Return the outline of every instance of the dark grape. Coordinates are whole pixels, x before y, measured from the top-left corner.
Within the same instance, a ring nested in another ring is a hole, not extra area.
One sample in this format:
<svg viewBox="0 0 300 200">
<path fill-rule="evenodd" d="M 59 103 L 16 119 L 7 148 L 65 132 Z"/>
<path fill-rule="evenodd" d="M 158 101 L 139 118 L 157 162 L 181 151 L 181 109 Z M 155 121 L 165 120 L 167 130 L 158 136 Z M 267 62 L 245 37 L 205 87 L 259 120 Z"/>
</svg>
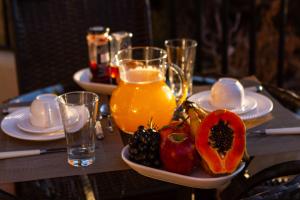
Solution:
<svg viewBox="0 0 300 200">
<path fill-rule="evenodd" d="M 147 166 L 159 168 L 161 164 L 159 154 L 160 136 L 159 132 L 156 130 L 151 128 L 147 129 L 146 130 L 144 126 L 139 126 L 138 128 L 129 140 L 129 159 L 140 164 Z"/>
</svg>

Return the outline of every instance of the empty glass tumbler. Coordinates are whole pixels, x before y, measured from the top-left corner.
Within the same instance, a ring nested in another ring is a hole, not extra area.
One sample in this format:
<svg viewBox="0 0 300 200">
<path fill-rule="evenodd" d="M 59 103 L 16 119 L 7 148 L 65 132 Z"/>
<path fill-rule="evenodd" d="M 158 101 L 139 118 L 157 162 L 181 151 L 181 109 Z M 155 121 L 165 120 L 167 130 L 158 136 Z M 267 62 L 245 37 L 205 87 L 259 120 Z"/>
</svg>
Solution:
<svg viewBox="0 0 300 200">
<path fill-rule="evenodd" d="M 99 98 L 97 94 L 89 92 L 80 91 L 78 92 L 72 92 L 61 95 L 57 98 L 59 105 L 61 115 L 65 133 L 66 138 L 68 158 L 68 162 L 70 165 L 78 167 L 83 166 L 87 166 L 95 162 L 95 139 L 96 123 L 98 115 Z"/>
</svg>

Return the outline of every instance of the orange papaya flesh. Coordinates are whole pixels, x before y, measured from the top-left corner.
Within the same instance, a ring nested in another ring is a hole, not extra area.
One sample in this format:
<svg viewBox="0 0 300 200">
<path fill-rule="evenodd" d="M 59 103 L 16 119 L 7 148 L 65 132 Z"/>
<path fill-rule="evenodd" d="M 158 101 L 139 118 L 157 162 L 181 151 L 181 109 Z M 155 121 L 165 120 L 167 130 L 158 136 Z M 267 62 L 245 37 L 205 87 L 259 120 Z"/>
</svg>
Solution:
<svg viewBox="0 0 300 200">
<path fill-rule="evenodd" d="M 241 161 L 245 151 L 246 145 L 246 131 L 245 126 L 243 122 L 238 115 L 234 113 L 227 110 L 218 110 L 209 114 L 202 122 L 197 131 L 196 139 L 195 140 L 196 148 L 198 152 L 202 158 L 202 160 L 210 171 L 211 174 L 226 174 L 234 172 L 239 165 Z"/>
</svg>

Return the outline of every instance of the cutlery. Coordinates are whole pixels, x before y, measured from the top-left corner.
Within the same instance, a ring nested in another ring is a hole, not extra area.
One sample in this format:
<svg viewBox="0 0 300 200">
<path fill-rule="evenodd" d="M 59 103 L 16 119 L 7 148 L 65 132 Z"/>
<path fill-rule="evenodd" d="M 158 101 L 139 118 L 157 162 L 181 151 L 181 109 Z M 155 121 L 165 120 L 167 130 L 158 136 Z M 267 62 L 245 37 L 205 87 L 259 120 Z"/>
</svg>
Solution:
<svg viewBox="0 0 300 200">
<path fill-rule="evenodd" d="M 105 103 L 101 105 L 100 108 L 101 117 L 103 118 L 107 118 L 108 125 L 107 129 L 111 132 L 113 132 L 113 128 L 111 116 L 110 111 L 108 104 Z"/>
<path fill-rule="evenodd" d="M 68 149 L 64 148 L 49 148 L 47 149 L 42 149 L 24 150 L 14 151 L 0 152 L 0 160 L 3 159 L 13 158 L 22 157 L 37 155 L 49 154 L 52 153 L 64 152 Z"/>
<path fill-rule="evenodd" d="M 96 124 L 95 129 L 96 127 L 96 133 L 95 131 L 96 135 L 96 137 L 99 141 L 100 140 L 104 139 L 104 136 L 102 126 L 99 120 L 98 122 L 97 120 Z"/>
<path fill-rule="evenodd" d="M 32 102 L 30 101 L 26 101 L 26 102 L 10 103 L 0 104 L 0 110 L 1 110 L 3 114 L 7 114 L 11 112 L 16 109 L 23 107 L 30 106 Z"/>
<path fill-rule="evenodd" d="M 27 101 L 29 102 L 22 102 L 14 103 L 10 103 L 0 104 L 0 109 L 5 109 L 13 107 L 21 107 L 28 106 L 33 102 L 29 101 L 31 102 Z"/>
<path fill-rule="evenodd" d="M 263 90 L 263 86 L 261 85 L 255 85 L 257 86 L 246 87 L 245 90 L 254 92 L 261 93 Z"/>
<path fill-rule="evenodd" d="M 249 133 L 256 135 L 293 135 L 300 134 L 300 127 L 289 127 L 285 128 L 272 128 L 260 130 L 253 131 L 249 131 Z"/>
</svg>

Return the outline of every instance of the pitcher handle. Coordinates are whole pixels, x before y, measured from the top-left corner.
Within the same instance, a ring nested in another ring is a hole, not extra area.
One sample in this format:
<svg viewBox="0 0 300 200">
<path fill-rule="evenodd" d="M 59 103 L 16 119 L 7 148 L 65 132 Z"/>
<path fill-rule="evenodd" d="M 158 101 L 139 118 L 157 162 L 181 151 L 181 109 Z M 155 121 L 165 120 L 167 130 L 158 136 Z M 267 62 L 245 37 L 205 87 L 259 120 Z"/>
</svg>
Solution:
<svg viewBox="0 0 300 200">
<path fill-rule="evenodd" d="M 185 100 L 186 100 L 188 92 L 188 86 L 183 74 L 183 71 L 176 65 L 172 63 L 167 63 L 167 78 L 173 93 L 174 94 L 176 98 L 177 107 L 178 109 Z M 179 88 L 180 89 L 176 88 L 176 84 L 174 80 L 174 72 L 179 80 Z M 177 90 L 179 91 L 176 91 Z"/>
</svg>

